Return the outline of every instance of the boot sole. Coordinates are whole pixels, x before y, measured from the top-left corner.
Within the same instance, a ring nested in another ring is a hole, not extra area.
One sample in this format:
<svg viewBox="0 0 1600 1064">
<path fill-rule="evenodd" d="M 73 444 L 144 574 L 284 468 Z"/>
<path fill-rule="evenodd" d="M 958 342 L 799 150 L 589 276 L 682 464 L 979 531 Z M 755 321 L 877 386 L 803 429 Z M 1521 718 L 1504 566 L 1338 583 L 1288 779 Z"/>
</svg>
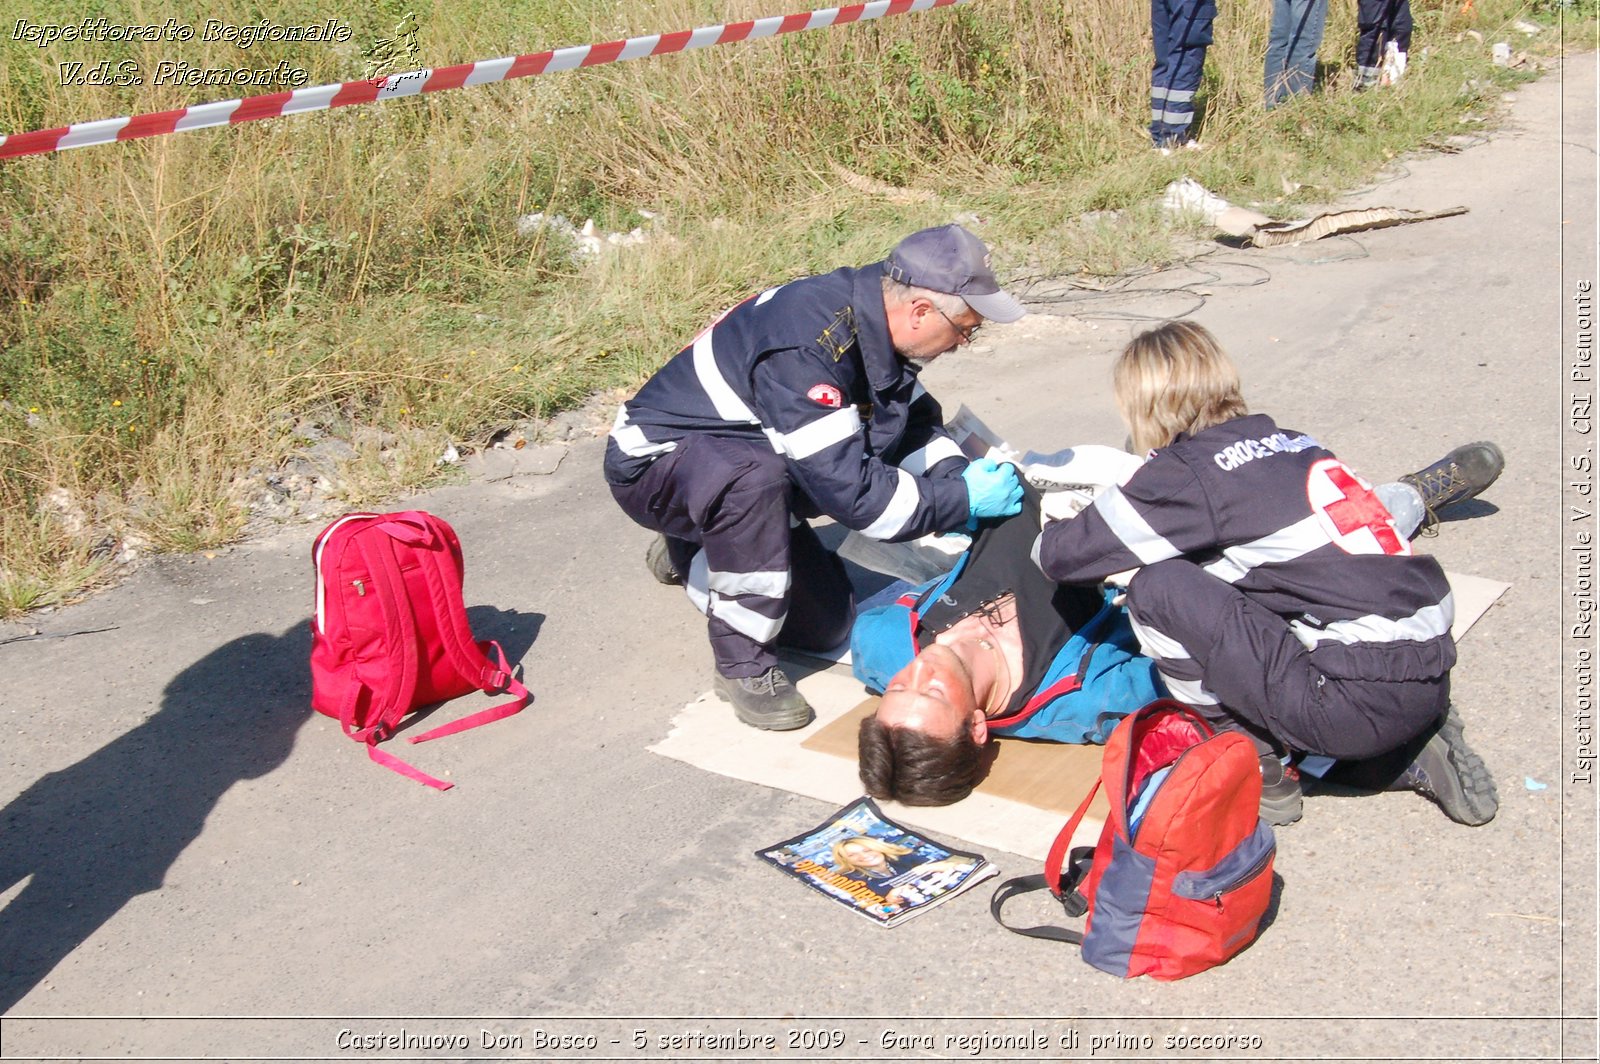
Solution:
<svg viewBox="0 0 1600 1064">
<path fill-rule="evenodd" d="M 645 558 L 649 570 L 654 578 L 660 583 L 667 586 L 682 586 L 685 580 L 672 564 L 665 536 L 658 535 L 647 550 Z"/>
<path fill-rule="evenodd" d="M 750 710 L 743 706 L 728 693 L 719 678 L 713 689 L 714 693 L 720 700 L 730 703 L 738 720 L 742 723 L 761 730 L 780 731 L 796 730 L 804 727 L 814 719 L 812 708 L 803 701 L 797 709 L 786 711 L 782 715 Z"/>
<path fill-rule="evenodd" d="M 1293 795 L 1273 799 L 1263 796 L 1259 808 L 1259 816 L 1269 824 L 1275 826 L 1285 826 L 1296 822 L 1303 817 L 1303 793 L 1298 792 Z"/>
<path fill-rule="evenodd" d="M 1443 740 L 1443 756 L 1449 770 L 1442 773 L 1443 779 L 1435 781 L 1433 773 L 1428 774 L 1429 783 L 1435 792 L 1430 796 L 1446 815 L 1455 822 L 1470 826 L 1479 826 L 1492 820 L 1498 811 L 1497 790 L 1486 764 L 1465 742 L 1463 724 L 1452 705 L 1436 737 Z"/>
</svg>

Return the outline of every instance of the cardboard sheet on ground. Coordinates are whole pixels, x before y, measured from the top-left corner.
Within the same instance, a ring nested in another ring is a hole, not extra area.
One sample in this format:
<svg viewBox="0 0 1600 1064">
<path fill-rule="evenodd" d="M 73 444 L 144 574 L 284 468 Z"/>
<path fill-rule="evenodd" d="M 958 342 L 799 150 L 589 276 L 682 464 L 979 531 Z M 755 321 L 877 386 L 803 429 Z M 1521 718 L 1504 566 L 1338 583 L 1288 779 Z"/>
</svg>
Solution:
<svg viewBox="0 0 1600 1064">
<path fill-rule="evenodd" d="M 649 749 L 659 754 L 725 776 L 805 795 L 840 807 L 862 795 L 855 759 L 855 727 L 876 702 L 844 668 L 836 667 L 801 677 L 796 684 L 817 711 L 817 719 L 804 730 L 782 733 L 765 732 L 738 724 L 727 704 L 708 694 L 689 704 L 675 717 L 670 735 Z M 962 841 L 991 857 L 996 849 L 1042 862 L 1050 843 L 1098 773 L 1101 748 L 1000 739 L 992 769 L 974 794 L 953 806 L 929 808 L 881 803 L 889 817 L 949 841 Z M 1456 619 L 1452 634 L 1458 641 L 1510 585 L 1480 577 L 1448 574 L 1455 597 Z M 1077 833 L 1075 845 L 1092 844 L 1102 828 L 1105 806 L 1099 798 Z"/>
</svg>

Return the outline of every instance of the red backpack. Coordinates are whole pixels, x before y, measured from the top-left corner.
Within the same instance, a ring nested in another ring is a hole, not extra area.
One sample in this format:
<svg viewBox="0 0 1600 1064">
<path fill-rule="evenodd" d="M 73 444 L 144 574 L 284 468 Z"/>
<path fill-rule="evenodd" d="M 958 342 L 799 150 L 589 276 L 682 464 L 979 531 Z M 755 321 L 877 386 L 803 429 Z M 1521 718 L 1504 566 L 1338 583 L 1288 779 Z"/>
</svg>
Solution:
<svg viewBox="0 0 1600 1064">
<path fill-rule="evenodd" d="M 528 690 L 515 679 L 498 643 L 473 640 L 462 599 L 463 563 L 459 539 L 448 523 L 424 511 L 384 514 L 356 513 L 340 517 L 320 533 L 311 548 L 317 580 L 311 663 L 314 710 L 339 720 L 346 735 L 367 745 L 371 760 L 431 787 L 445 791 L 453 785 L 426 774 L 377 748 L 412 710 L 477 690 L 515 695 L 513 700 L 406 739 L 413 744 L 463 731 L 519 712 L 529 700 Z"/>
<path fill-rule="evenodd" d="M 1176 701 L 1160 700 L 1123 719 L 1107 742 L 1099 778 L 1052 845 L 1042 874 L 1015 878 L 997 888 L 990 907 L 996 920 L 1016 933 L 1077 944 L 1087 963 L 1125 979 L 1146 974 L 1161 981 L 1181 978 L 1225 962 L 1255 939 L 1271 899 L 1276 841 L 1270 826 L 1259 817 L 1261 779 L 1254 745 L 1239 732 L 1215 733 L 1192 709 Z M 1006 899 L 1047 886 L 1071 917 L 1088 915 L 1083 932 L 1050 926 L 1022 928 L 1006 924 L 1000 913 Z M 1063 862 L 1073 835 L 1102 784 L 1111 807 L 1097 846 L 1072 850 L 1068 881 L 1063 883 Z"/>
</svg>

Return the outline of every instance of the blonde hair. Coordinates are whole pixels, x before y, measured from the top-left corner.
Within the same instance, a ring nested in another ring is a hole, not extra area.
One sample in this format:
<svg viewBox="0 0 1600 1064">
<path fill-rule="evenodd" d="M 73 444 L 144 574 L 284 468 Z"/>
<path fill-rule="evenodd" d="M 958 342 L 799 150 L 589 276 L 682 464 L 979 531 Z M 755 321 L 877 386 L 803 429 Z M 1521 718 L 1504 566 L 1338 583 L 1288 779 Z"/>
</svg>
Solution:
<svg viewBox="0 0 1600 1064">
<path fill-rule="evenodd" d="M 1119 357 L 1113 369 L 1114 394 L 1122 416 L 1130 428 L 1134 451 L 1142 453 L 1169 445 L 1181 433 L 1192 433 L 1249 413 L 1242 395 L 1238 370 L 1207 328 L 1191 322 L 1174 320 L 1134 337 Z"/>
<path fill-rule="evenodd" d="M 866 836 L 851 836 L 838 841 L 832 846 L 831 855 L 834 866 L 841 872 L 848 874 L 863 871 L 843 852 L 846 846 L 857 844 L 876 851 L 888 859 L 903 856 L 912 852 L 912 848 Z"/>
</svg>

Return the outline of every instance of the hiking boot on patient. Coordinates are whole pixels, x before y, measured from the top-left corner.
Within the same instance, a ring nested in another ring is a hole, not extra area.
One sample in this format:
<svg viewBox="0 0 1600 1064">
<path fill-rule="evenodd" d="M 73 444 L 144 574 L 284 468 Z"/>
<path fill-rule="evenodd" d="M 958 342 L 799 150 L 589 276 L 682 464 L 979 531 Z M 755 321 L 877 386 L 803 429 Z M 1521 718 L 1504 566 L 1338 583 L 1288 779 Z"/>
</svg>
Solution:
<svg viewBox="0 0 1600 1064">
<path fill-rule="evenodd" d="M 1459 446 L 1437 462 L 1417 472 L 1401 476 L 1399 480 L 1416 488 L 1421 495 L 1427 516 L 1422 525 L 1424 533 L 1432 532 L 1438 524 L 1438 511 L 1476 496 L 1496 480 L 1504 468 L 1504 457 L 1497 445 L 1487 441 L 1480 441 Z"/>
</svg>

